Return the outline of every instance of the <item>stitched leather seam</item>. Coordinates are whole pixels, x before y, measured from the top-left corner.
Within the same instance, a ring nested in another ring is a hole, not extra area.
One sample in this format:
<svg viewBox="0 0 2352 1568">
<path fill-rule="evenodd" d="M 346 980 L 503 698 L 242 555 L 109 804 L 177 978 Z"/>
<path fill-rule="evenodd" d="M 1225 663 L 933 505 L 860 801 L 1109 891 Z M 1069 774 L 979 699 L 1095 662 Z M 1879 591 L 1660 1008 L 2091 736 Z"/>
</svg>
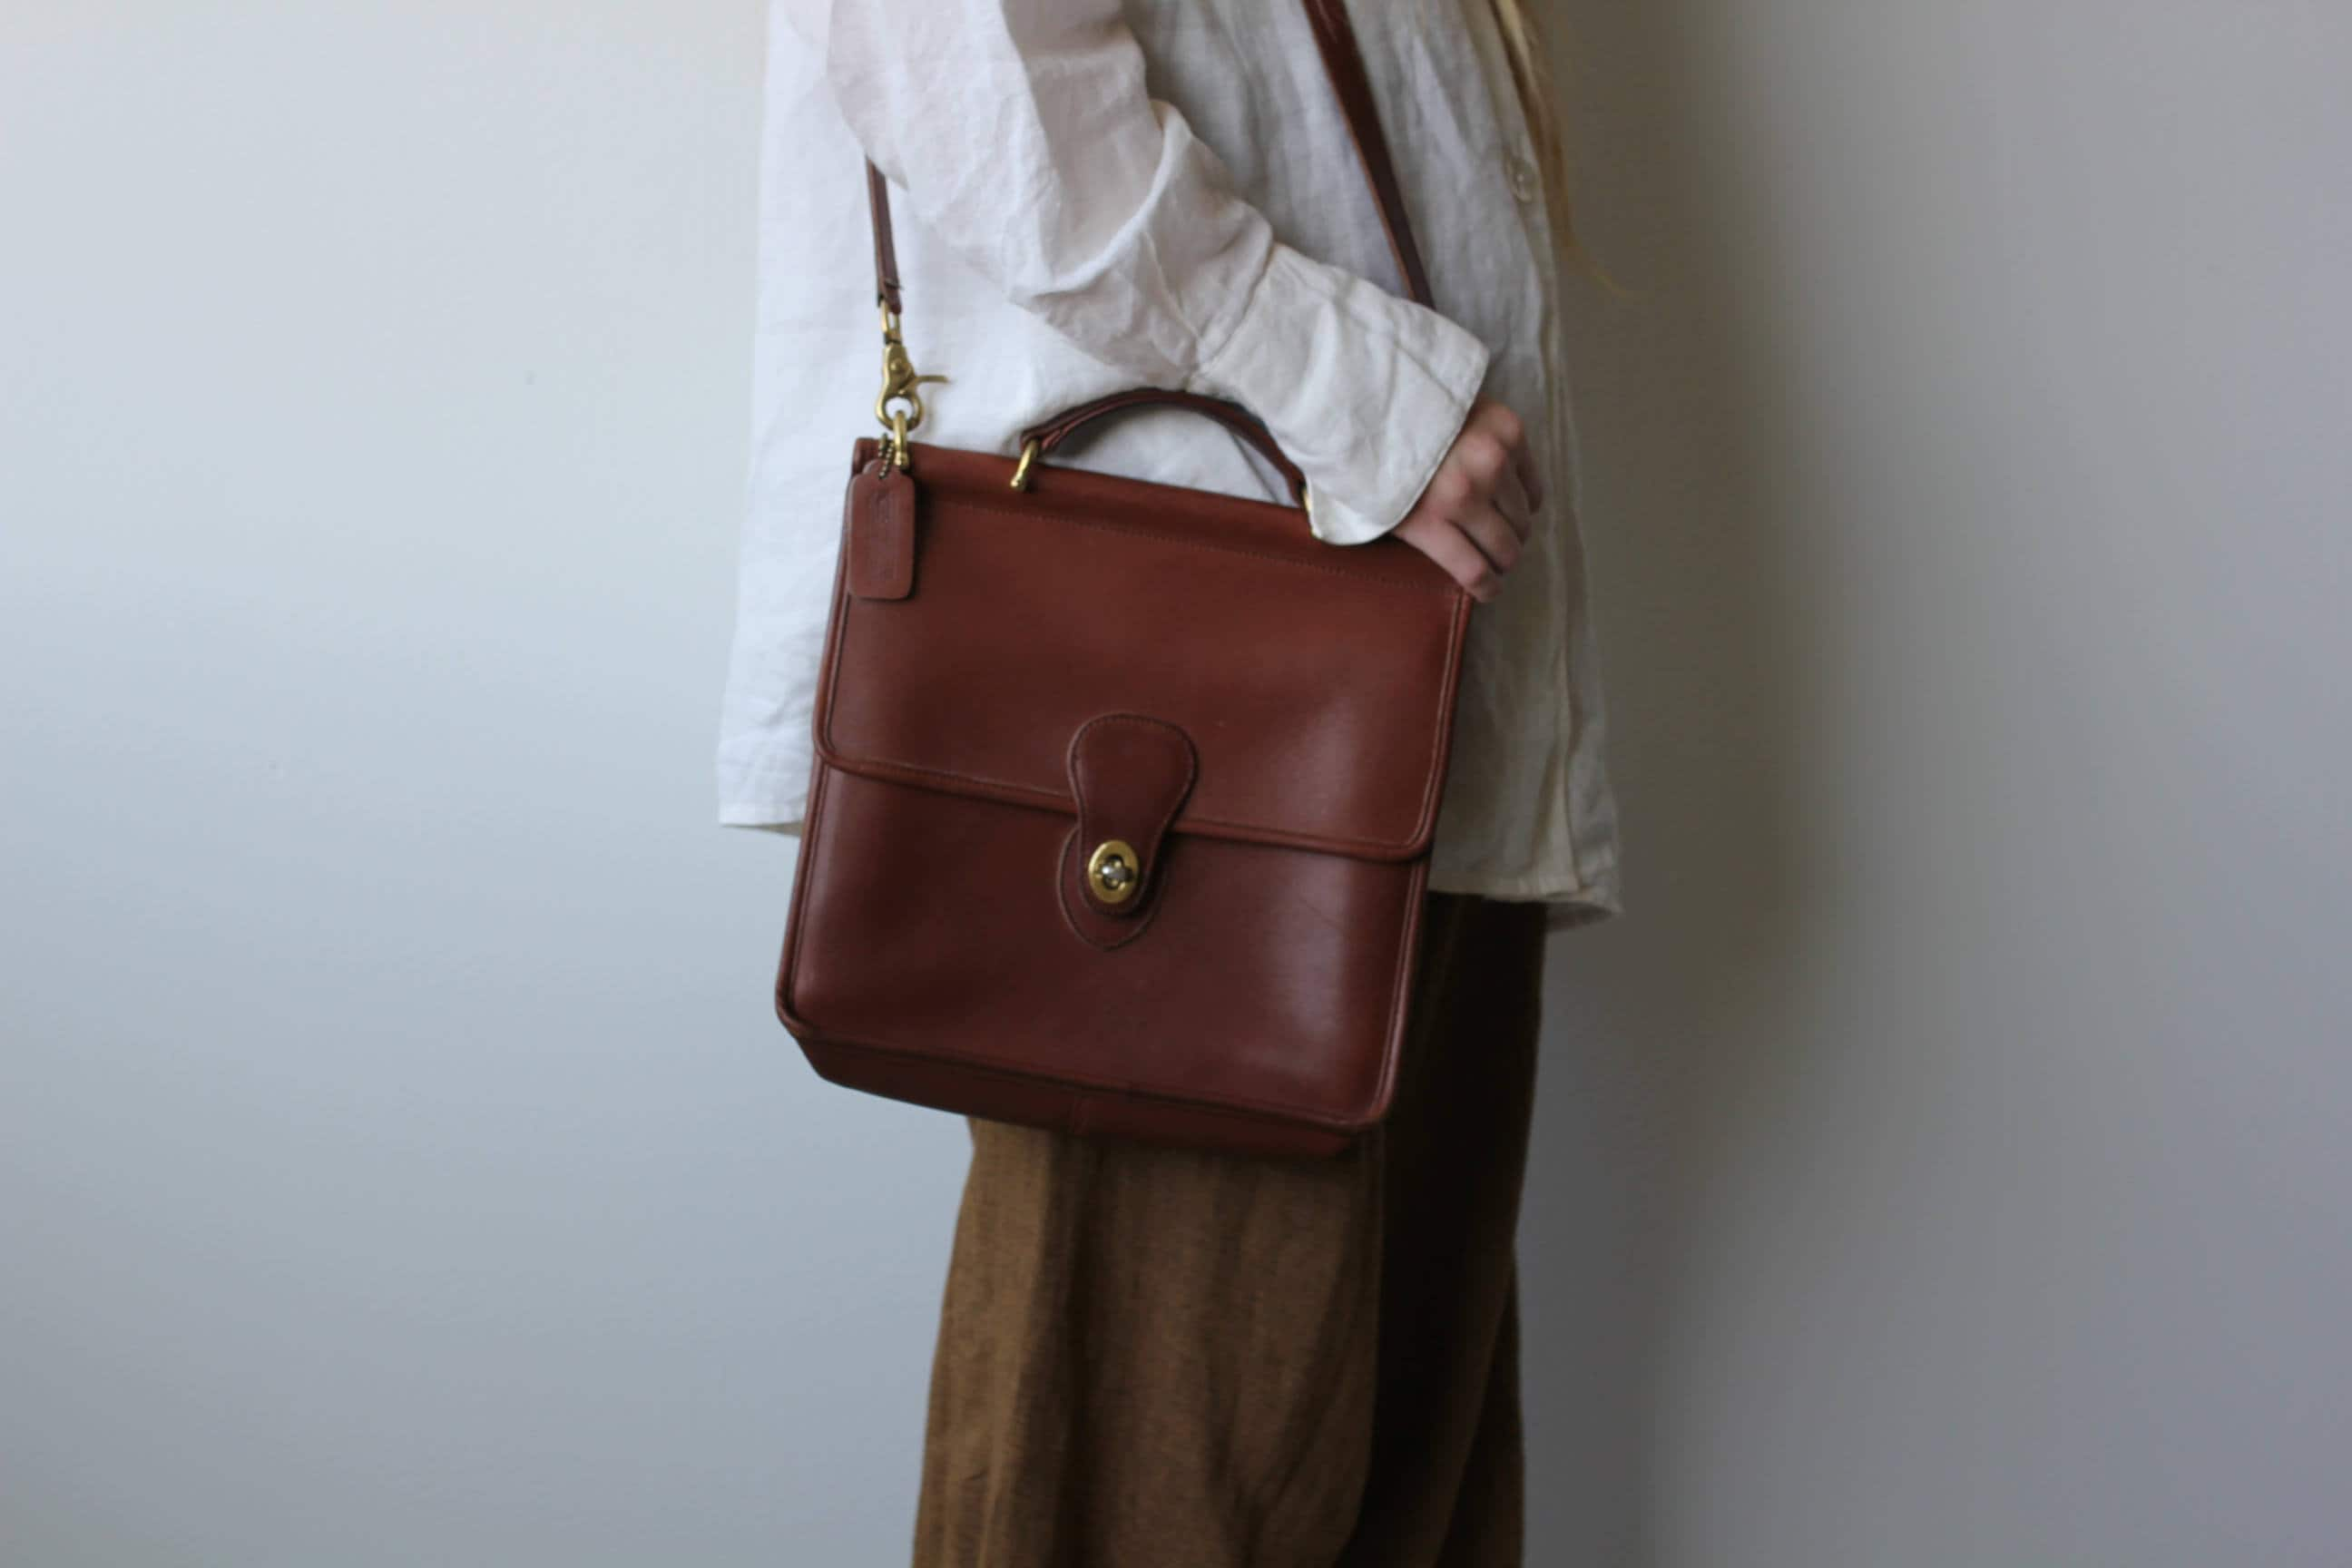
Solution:
<svg viewBox="0 0 2352 1568">
<path fill-rule="evenodd" d="M 924 1063 L 942 1062 L 960 1070 L 975 1072 L 1026 1085 L 1102 1093 L 1217 1113 L 1256 1116 L 1345 1132 L 1358 1131 L 1375 1123 L 1367 1111 L 1321 1113 L 1304 1107 L 1255 1100 L 1201 1100 L 1175 1093 L 1076 1073 L 1027 1071 L 947 1047 L 901 1047 L 855 1039 L 810 1026 L 808 1032 L 820 1043 L 834 1048 Z M 1384 1059 L 1380 1081 L 1386 1082 L 1393 1073 L 1393 1064 Z M 1370 1103 L 1378 1104 L 1377 1086 Z"/>
<path fill-rule="evenodd" d="M 1053 504 L 1052 498 L 1038 491 L 1042 504 L 1013 505 L 959 493 L 957 484 L 926 484 L 919 486 L 959 509 L 1032 521 L 1046 521 L 1259 560 L 1370 585 L 1463 597 L 1459 590 L 1444 583 L 1418 582 L 1399 574 L 1345 568 L 1202 538 L 1181 529 L 1154 529 L 1067 514 Z M 1276 512 L 1294 513 L 1297 508 L 1145 480 L 1126 481 L 1182 495 L 1187 489 L 1212 501 L 1265 507 Z M 917 442 L 912 449 L 919 462 L 927 450 L 982 457 L 1003 464 L 1009 474 L 1013 462 L 987 453 L 968 454 L 958 448 L 928 448 Z M 857 451 L 862 455 L 868 443 L 861 437 Z M 1328 549 L 1357 548 L 1352 546 L 1324 546 Z M 1118 476 L 1095 475 L 1098 479 L 1115 479 Z"/>
<path fill-rule="evenodd" d="M 902 763 L 845 752 L 832 743 L 829 737 L 819 752 L 827 764 L 859 776 L 916 787 L 929 787 L 970 798 L 977 786 L 983 797 L 1009 805 L 1051 810 L 1076 818 L 1075 803 L 1061 794 L 992 777 Z M 1316 835 L 1220 818 L 1180 816 L 1167 831 L 1287 847 L 1348 854 L 1365 858 L 1405 859 L 1416 857 L 1422 834 L 1402 841 Z"/>
<path fill-rule="evenodd" d="M 1210 1101 L 1094 1079 L 1050 1077 L 992 1064 L 984 1059 L 924 1050 L 900 1049 L 812 1031 L 821 1047 L 846 1053 L 940 1065 L 953 1072 L 972 1074 L 1067 1095 L 1145 1101 L 1193 1114 L 1248 1124 L 1265 1124 L 1354 1137 L 1379 1124 L 1374 1119 L 1334 1119 L 1303 1110 L 1255 1101 Z"/>
<path fill-rule="evenodd" d="M 827 855 L 827 845 L 820 830 L 827 782 L 835 769 L 820 765 L 814 769 L 803 825 L 803 852 L 797 857 L 791 904 L 788 909 L 786 938 L 775 991 L 775 1007 L 780 1019 L 789 1029 L 796 1027 L 792 986 L 797 976 L 802 924 L 800 915 L 814 876 L 814 864 Z"/>
<path fill-rule="evenodd" d="M 1423 944 L 1426 939 L 1426 898 L 1427 865 L 1423 863 L 1410 879 L 1407 921 L 1399 962 L 1392 979 L 1390 1033 L 1371 1106 L 1385 1108 L 1392 1097 L 1407 1032 L 1412 1026 L 1410 1005 L 1412 986 L 1418 975 Z"/>
<path fill-rule="evenodd" d="M 1374 1124 L 1368 1112 L 1318 1112 L 1303 1105 L 1284 1105 L 1276 1100 L 1200 1100 L 1163 1089 L 1140 1089 L 1133 1084 L 1080 1072 L 1013 1068 L 949 1047 L 884 1047 L 867 1039 L 854 1039 L 812 1026 L 807 1032 L 824 1047 L 919 1063 L 944 1063 L 963 1072 L 984 1072 L 990 1077 L 1053 1089 L 1076 1089 L 1211 1112 L 1249 1114 L 1352 1134 Z M 1374 1081 L 1370 1105 L 1380 1105 L 1379 1089 L 1395 1072 L 1395 1061 L 1383 1043 L 1380 1078 Z"/>
<path fill-rule="evenodd" d="M 1454 689 L 1454 671 L 1461 658 L 1461 623 L 1466 616 L 1466 597 L 1454 603 L 1454 625 L 1449 631 L 1447 668 L 1440 680 L 1437 739 L 1432 749 L 1420 810 L 1412 832 L 1400 839 L 1312 834 L 1218 817 L 1178 816 L 1168 830 L 1202 833 L 1286 847 L 1317 848 L 1370 857 L 1402 858 L 1421 853 L 1434 825 L 1435 809 L 1445 770 L 1436 765 L 1437 756 L 1446 753 L 1454 710 L 1444 699 Z M 839 677 L 838 658 L 834 658 L 818 749 L 828 763 L 856 774 L 919 785 L 926 780 L 961 795 L 973 786 L 1013 797 L 1007 804 L 1025 804 L 1076 815 L 1076 804 L 1059 792 L 982 774 L 928 767 L 852 752 L 839 744 L 834 735 L 834 708 Z"/>
<path fill-rule="evenodd" d="M 1338 567 L 1202 538 L 1178 531 L 1163 531 L 975 500 L 958 498 L 950 498 L 956 509 L 1035 521 L 1044 521 L 1268 562 L 1276 564 L 1335 577 L 1366 586 L 1415 592 L 1455 594 L 1456 590 L 1411 581 L 1400 575 L 1379 574 Z"/>
</svg>

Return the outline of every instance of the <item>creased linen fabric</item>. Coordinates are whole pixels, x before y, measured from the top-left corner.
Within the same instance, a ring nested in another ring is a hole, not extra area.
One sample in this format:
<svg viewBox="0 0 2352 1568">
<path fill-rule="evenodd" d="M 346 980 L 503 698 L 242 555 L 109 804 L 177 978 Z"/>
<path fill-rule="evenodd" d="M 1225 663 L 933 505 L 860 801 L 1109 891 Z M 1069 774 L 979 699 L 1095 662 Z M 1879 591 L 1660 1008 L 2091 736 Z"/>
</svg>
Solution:
<svg viewBox="0 0 2352 1568">
<path fill-rule="evenodd" d="M 1268 0 L 774 0 L 768 74 L 753 460 L 735 646 L 719 755 L 722 822 L 796 830 L 805 812 L 814 696 L 833 573 L 847 441 L 866 426 L 880 361 L 860 165 L 869 156 L 892 179 L 908 345 L 919 367 L 951 379 L 927 389 L 923 442 L 1008 451 L 1014 431 L 1070 404 L 1144 383 L 1229 396 L 1256 412 L 1313 485 L 1315 532 L 1338 547 L 1380 537 L 1407 513 L 1483 389 L 1524 416 L 1551 497 L 1502 596 L 1473 616 L 1452 769 L 1433 855 L 1433 889 L 1552 902 L 1560 922 L 1617 909 L 1616 833 L 1574 507 L 1573 435 L 1561 363 L 1552 248 L 1528 136 L 1486 0 L 1402 0 L 1352 7 L 1353 20 L 1437 297 L 1435 310 L 1405 300 L 1371 196 L 1300 6 Z M 1066 461 L 1141 478 L 1278 500 L 1280 483 L 1233 434 L 1200 418 L 1153 410 L 1118 421 Z"/>
</svg>

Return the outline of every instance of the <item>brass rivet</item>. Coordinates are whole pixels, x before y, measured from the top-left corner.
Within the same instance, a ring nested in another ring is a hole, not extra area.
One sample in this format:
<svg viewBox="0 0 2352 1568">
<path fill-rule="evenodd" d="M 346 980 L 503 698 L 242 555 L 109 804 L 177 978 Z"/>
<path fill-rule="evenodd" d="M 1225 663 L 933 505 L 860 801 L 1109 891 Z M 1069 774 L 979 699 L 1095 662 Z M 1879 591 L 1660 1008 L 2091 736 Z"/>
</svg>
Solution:
<svg viewBox="0 0 2352 1568">
<path fill-rule="evenodd" d="M 1139 858 L 1130 845 L 1120 839 L 1109 839 L 1094 848 L 1087 866 L 1087 883 L 1094 896 L 1104 904 L 1119 905 L 1134 896 L 1140 883 Z"/>
</svg>

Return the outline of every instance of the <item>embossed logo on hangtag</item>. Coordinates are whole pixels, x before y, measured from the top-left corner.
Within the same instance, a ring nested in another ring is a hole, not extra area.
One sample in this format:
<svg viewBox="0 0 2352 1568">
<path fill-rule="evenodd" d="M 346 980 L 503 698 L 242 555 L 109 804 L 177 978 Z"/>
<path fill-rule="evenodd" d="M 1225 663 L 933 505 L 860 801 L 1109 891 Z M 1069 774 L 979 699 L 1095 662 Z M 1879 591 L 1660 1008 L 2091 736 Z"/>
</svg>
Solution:
<svg viewBox="0 0 2352 1568">
<path fill-rule="evenodd" d="M 860 469 L 850 486 L 847 549 L 850 593 L 857 598 L 885 600 L 905 599 L 912 593 L 916 552 L 916 497 L 914 482 L 904 469 L 894 468 L 885 475 L 874 464 Z"/>
</svg>

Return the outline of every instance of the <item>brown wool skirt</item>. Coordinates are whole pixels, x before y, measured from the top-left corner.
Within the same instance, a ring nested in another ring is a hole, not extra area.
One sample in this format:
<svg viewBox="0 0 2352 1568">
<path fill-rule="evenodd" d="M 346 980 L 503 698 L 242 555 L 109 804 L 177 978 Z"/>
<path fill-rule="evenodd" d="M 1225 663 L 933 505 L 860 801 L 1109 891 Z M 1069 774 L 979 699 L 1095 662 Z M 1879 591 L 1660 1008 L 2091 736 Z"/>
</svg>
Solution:
<svg viewBox="0 0 2352 1568">
<path fill-rule="evenodd" d="M 1248 1159 L 1092 1140 L 973 1120 L 973 1154 L 951 1256 L 933 1372 L 914 1555 L 915 1568 L 1514 1568 L 1521 1562 L 1522 1478 L 1514 1237 L 1534 1079 L 1544 941 L 1543 906 L 1437 893 L 1429 898 L 1421 975 L 1391 1119 L 1346 1154 L 1319 1162 Z"/>
</svg>

